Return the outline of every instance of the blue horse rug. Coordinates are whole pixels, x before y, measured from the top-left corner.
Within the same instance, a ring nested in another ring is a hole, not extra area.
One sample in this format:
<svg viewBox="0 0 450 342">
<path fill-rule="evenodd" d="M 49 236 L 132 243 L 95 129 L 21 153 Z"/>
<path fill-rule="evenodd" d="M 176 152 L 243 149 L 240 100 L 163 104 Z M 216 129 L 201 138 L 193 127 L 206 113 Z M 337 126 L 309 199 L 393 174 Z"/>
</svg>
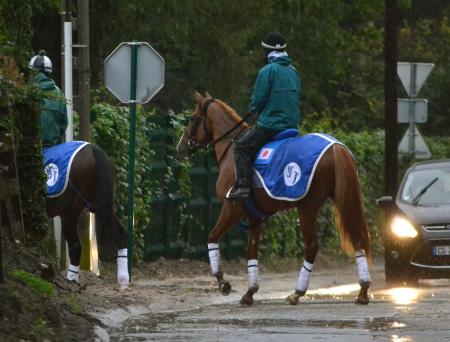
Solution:
<svg viewBox="0 0 450 342">
<path fill-rule="evenodd" d="M 78 152 L 89 143 L 82 141 L 71 141 L 43 149 L 42 154 L 44 162 L 44 171 L 47 176 L 47 197 L 51 198 L 60 196 L 66 189 L 69 181 L 69 176 L 72 162 Z"/>
<path fill-rule="evenodd" d="M 344 144 L 329 135 L 318 133 L 313 133 L 302 136 L 291 137 L 280 140 L 273 141 L 263 146 L 258 153 L 254 163 L 254 186 L 259 188 L 263 187 L 270 197 L 279 200 L 292 201 L 296 201 L 306 196 L 310 186 L 317 166 L 325 152 L 334 144 Z"/>
</svg>

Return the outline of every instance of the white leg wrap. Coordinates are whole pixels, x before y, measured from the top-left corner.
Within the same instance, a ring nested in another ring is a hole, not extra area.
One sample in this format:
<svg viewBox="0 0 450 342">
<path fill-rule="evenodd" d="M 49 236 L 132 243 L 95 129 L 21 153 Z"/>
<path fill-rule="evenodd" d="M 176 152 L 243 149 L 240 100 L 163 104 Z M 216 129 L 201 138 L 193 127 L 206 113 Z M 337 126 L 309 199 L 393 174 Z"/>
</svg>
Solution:
<svg viewBox="0 0 450 342">
<path fill-rule="evenodd" d="M 366 258 L 364 250 L 360 250 L 356 252 L 356 262 L 358 270 L 359 280 L 363 282 L 369 282 L 371 281 L 368 269 L 367 259 Z"/>
<path fill-rule="evenodd" d="M 305 260 L 299 274 L 296 290 L 306 292 L 308 288 L 309 284 L 310 277 L 313 269 L 313 264 L 310 263 Z"/>
<path fill-rule="evenodd" d="M 128 262 L 127 253 L 128 252 L 127 248 L 122 249 L 118 250 L 117 263 L 117 278 L 118 284 L 125 285 L 129 284 Z"/>
<path fill-rule="evenodd" d="M 79 283 L 79 272 L 80 266 L 76 266 L 69 264 L 68 270 L 67 273 L 67 280 L 72 281 Z"/>
<path fill-rule="evenodd" d="M 259 288 L 258 265 L 258 260 L 256 259 L 251 259 L 249 260 L 248 261 L 248 285 L 249 289 L 252 288 Z"/>
<path fill-rule="evenodd" d="M 219 272 L 220 258 L 219 246 L 215 243 L 209 243 L 208 246 L 208 251 L 211 269 L 212 274 L 215 275 Z"/>
</svg>

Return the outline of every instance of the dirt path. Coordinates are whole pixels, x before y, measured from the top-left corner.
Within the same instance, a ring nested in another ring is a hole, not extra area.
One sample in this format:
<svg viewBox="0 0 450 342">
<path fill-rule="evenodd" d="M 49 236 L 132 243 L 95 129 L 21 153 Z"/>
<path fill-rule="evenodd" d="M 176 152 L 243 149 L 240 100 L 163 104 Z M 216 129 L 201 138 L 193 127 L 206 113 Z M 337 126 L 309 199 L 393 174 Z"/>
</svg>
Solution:
<svg viewBox="0 0 450 342">
<path fill-rule="evenodd" d="M 83 273 L 82 278 L 86 285 L 86 289 L 82 290 L 79 299 L 84 309 L 92 316 L 102 322 L 96 328 L 97 337 L 104 342 L 108 340 L 108 330 L 119 326 L 130 317 L 151 313 L 176 312 L 193 309 L 205 306 L 239 300 L 247 288 L 246 260 L 241 260 L 230 263 L 224 263 L 224 269 L 227 279 L 231 282 L 233 289 L 230 295 L 226 297 L 222 296 L 217 288 L 215 279 L 210 275 L 209 266 L 206 262 L 182 260 L 161 260 L 143 265 L 134 271 L 133 278 L 133 283 L 129 291 L 119 292 L 115 282 L 115 272 L 110 264 L 105 266 L 101 277 L 97 277 L 89 273 Z M 260 290 L 254 300 L 280 299 L 291 293 L 296 283 L 300 262 L 289 260 L 279 260 L 268 266 L 261 265 L 260 276 Z M 316 263 L 309 289 L 315 289 L 352 283 L 357 282 L 356 267 L 354 262 L 346 260 L 328 260 L 320 259 Z M 381 262 L 377 261 L 372 266 L 372 274 L 376 289 L 378 283 L 384 284 L 383 269 Z"/>
</svg>

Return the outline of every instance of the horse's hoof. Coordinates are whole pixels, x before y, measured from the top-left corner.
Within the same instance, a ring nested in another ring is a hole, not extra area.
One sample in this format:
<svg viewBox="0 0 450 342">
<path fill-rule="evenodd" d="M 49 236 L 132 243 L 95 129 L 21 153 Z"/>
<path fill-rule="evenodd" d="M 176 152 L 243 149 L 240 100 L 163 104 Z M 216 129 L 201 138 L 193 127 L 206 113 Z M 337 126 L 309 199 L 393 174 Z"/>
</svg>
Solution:
<svg viewBox="0 0 450 342">
<path fill-rule="evenodd" d="M 246 295 L 245 295 L 241 298 L 240 303 L 241 305 L 252 306 L 254 302 L 254 301 L 253 297 Z"/>
<path fill-rule="evenodd" d="M 284 304 L 289 305 L 297 305 L 298 303 L 298 297 L 295 293 L 290 295 L 289 295 L 285 300 Z"/>
<path fill-rule="evenodd" d="M 357 297 L 354 303 L 358 305 L 366 305 L 370 303 L 368 302 L 370 302 L 368 298 Z"/>
<path fill-rule="evenodd" d="M 228 281 L 224 281 L 219 284 L 219 286 L 220 292 L 225 296 L 229 295 L 231 291 L 231 286 L 229 282 Z"/>
</svg>

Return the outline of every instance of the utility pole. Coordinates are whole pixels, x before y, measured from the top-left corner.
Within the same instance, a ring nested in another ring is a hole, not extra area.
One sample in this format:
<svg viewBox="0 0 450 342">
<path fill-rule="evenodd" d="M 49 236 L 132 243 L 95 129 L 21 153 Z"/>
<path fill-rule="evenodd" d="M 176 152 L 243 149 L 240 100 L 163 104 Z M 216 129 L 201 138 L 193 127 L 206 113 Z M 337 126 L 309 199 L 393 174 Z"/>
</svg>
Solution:
<svg viewBox="0 0 450 342">
<path fill-rule="evenodd" d="M 3 241 L 2 232 L 3 228 L 2 217 L 2 210 L 3 192 L 4 191 L 0 192 L 0 284 L 4 284 L 4 276 L 3 255 Z M 1 88 L 0 89 L 0 116 L 4 116 L 9 115 L 8 110 L 8 104 L 5 90 Z M 7 133 L 2 131 L 2 127 L 0 127 L 0 133 Z M 0 183 L 2 180 L 1 174 L 0 173 Z"/>
<path fill-rule="evenodd" d="M 66 101 L 68 125 L 66 131 L 66 141 L 73 141 L 73 69 L 72 46 L 72 0 L 66 0 L 66 6 L 64 24 L 64 93 Z"/>
<path fill-rule="evenodd" d="M 76 73 L 78 82 L 77 101 L 75 102 L 80 121 L 79 132 L 79 139 L 85 141 L 90 141 L 91 137 L 90 130 L 90 109 L 91 105 L 90 96 L 90 75 L 89 22 L 89 0 L 77 0 L 76 5 L 76 29 L 78 40 L 73 46 L 77 51 Z M 84 211 L 80 216 L 79 229 L 80 242 L 83 245 L 80 263 L 81 269 L 90 270 L 98 274 L 98 263 L 97 256 L 93 250 L 97 251 L 96 241 L 94 237 L 95 227 L 95 222 L 94 215 L 88 211 Z"/>
<path fill-rule="evenodd" d="M 77 11 L 78 15 L 77 18 L 78 44 L 74 46 L 79 48 L 78 69 L 78 79 L 79 83 L 78 92 L 78 99 L 77 103 L 79 107 L 78 112 L 80 119 L 80 140 L 86 141 L 90 141 L 90 108 L 91 104 L 90 97 L 90 60 L 89 53 L 90 55 L 89 42 L 89 0 L 77 0 Z"/>
<path fill-rule="evenodd" d="M 385 191 L 386 195 L 395 197 L 397 186 L 398 163 L 397 154 L 397 137 L 396 133 L 397 123 L 397 93 L 396 88 L 397 66 L 397 29 L 398 13 L 397 0 L 385 0 L 385 37 L 384 41 L 385 53 L 385 141 Z"/>
</svg>

